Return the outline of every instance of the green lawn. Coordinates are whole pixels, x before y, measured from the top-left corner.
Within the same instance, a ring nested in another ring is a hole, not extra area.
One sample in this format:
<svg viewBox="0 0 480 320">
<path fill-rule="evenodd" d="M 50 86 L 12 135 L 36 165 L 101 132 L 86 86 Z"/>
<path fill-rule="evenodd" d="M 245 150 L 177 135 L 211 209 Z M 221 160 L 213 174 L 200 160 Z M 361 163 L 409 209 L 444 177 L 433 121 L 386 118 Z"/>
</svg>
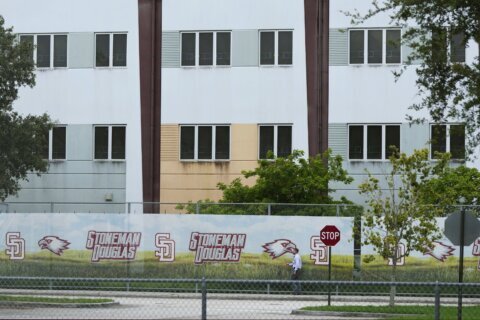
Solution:
<svg viewBox="0 0 480 320">
<path fill-rule="evenodd" d="M 302 308 L 302 310 L 315 311 L 327 311 L 350 312 L 382 313 L 387 314 L 412 315 L 407 317 L 403 316 L 388 318 L 391 319 L 412 319 L 419 320 L 434 319 L 434 307 L 432 306 L 398 305 L 393 307 L 385 306 L 311 306 Z M 480 306 L 464 306 L 462 310 L 463 320 L 476 320 L 480 319 Z M 444 306 L 440 308 L 440 319 L 444 320 L 457 318 L 457 307 L 449 306 Z"/>
<path fill-rule="evenodd" d="M 65 304 L 72 303 L 81 304 L 102 303 L 115 302 L 111 299 L 97 298 L 63 298 L 65 297 L 59 298 L 47 297 L 27 296 L 3 295 L 0 295 L 0 302 L 27 302 L 50 303 L 60 303 Z"/>
</svg>

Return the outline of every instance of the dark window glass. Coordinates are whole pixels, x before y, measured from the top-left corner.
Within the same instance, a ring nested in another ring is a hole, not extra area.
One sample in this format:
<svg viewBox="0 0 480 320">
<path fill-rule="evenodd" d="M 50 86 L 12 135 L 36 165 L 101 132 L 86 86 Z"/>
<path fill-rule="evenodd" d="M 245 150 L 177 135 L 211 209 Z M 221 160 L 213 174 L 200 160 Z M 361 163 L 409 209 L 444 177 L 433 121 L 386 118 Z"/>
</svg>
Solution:
<svg viewBox="0 0 480 320">
<path fill-rule="evenodd" d="M 182 63 L 181 61 L 182 66 L 194 66 L 195 64 L 195 33 L 182 33 Z"/>
<path fill-rule="evenodd" d="M 40 151 L 43 159 L 49 159 L 49 131 L 45 131 L 43 135 L 43 139 Z"/>
<path fill-rule="evenodd" d="M 275 64 L 275 36 L 274 32 L 261 32 L 260 35 L 260 64 L 263 65 L 271 65 Z"/>
<path fill-rule="evenodd" d="M 212 127 L 210 126 L 199 126 L 198 129 L 198 159 L 212 159 Z"/>
<path fill-rule="evenodd" d="M 291 154 L 292 136 L 292 127 L 290 126 L 278 126 L 277 131 L 278 129 L 277 136 L 277 156 L 280 157 L 285 157 Z"/>
<path fill-rule="evenodd" d="M 274 151 L 274 127 L 272 126 L 261 126 L 260 129 L 260 138 L 259 151 L 259 155 L 260 159 L 266 159 L 268 151 Z"/>
<path fill-rule="evenodd" d="M 34 43 L 34 36 L 32 35 L 23 35 L 21 36 L 20 37 L 20 42 L 22 43 L 26 43 L 30 50 L 28 54 L 30 55 L 28 57 L 33 61 Z"/>
<path fill-rule="evenodd" d="M 231 33 L 229 32 L 218 32 L 216 36 L 217 37 L 216 58 L 216 64 L 219 65 L 230 65 L 231 45 Z"/>
<path fill-rule="evenodd" d="M 67 67 L 67 35 L 54 35 L 54 67 Z"/>
<path fill-rule="evenodd" d="M 292 35 L 293 35 L 292 31 L 279 31 L 278 34 L 278 64 L 281 65 L 291 65 L 292 63 L 293 50 L 292 47 Z"/>
<path fill-rule="evenodd" d="M 386 128 L 385 149 L 386 154 L 385 157 L 387 159 L 391 157 L 389 156 L 392 156 L 396 148 L 397 152 L 401 151 L 400 150 L 400 126 L 396 125 L 395 126 L 391 126 L 387 125 Z"/>
<path fill-rule="evenodd" d="M 466 52 L 465 43 L 465 37 L 463 33 L 453 33 L 451 37 L 451 62 L 456 62 L 458 63 L 465 62 L 465 50 Z"/>
<path fill-rule="evenodd" d="M 127 64 L 127 34 L 114 34 L 113 37 L 113 66 L 126 66 Z"/>
<path fill-rule="evenodd" d="M 383 31 L 381 30 L 369 30 L 368 33 L 368 63 L 382 63 L 382 35 Z"/>
<path fill-rule="evenodd" d="M 450 152 L 452 156 L 452 159 L 459 159 L 464 160 L 465 158 L 465 126 L 463 125 L 451 125 L 450 128 Z"/>
<path fill-rule="evenodd" d="M 441 63 L 445 63 L 447 60 L 447 33 L 446 29 L 442 28 L 443 29 L 437 29 L 432 31 L 432 58 L 433 62 Z"/>
<path fill-rule="evenodd" d="M 50 67 L 50 35 L 38 35 L 37 38 L 37 67 L 42 68 L 46 68 Z"/>
<path fill-rule="evenodd" d="M 213 33 L 200 33 L 199 36 L 199 65 L 204 65 L 202 66 L 209 65 L 213 65 Z"/>
<path fill-rule="evenodd" d="M 386 63 L 400 63 L 401 61 L 401 31 L 399 30 L 387 30 L 386 33 Z"/>
<path fill-rule="evenodd" d="M 112 154 L 111 158 L 114 159 L 125 159 L 125 155 L 126 135 L 126 127 L 112 127 Z"/>
<path fill-rule="evenodd" d="M 230 151 L 229 147 L 230 143 L 230 130 L 229 126 L 216 126 L 215 156 L 215 159 L 229 159 L 229 155 Z"/>
<path fill-rule="evenodd" d="M 66 127 L 54 127 L 52 130 L 52 159 L 66 159 Z"/>
<path fill-rule="evenodd" d="M 97 159 L 108 159 L 108 127 L 95 127 L 95 137 L 94 158 Z"/>
<path fill-rule="evenodd" d="M 382 157 L 382 127 L 380 126 L 368 126 L 367 129 L 367 159 L 381 159 Z"/>
<path fill-rule="evenodd" d="M 99 67 L 107 67 L 110 65 L 109 62 L 110 39 L 110 35 L 106 34 L 100 34 L 96 35 L 96 66 Z"/>
<path fill-rule="evenodd" d="M 350 64 L 363 64 L 364 62 L 364 31 L 362 30 L 353 30 L 351 31 L 350 32 Z"/>
<path fill-rule="evenodd" d="M 363 126 L 349 126 L 349 159 L 363 159 Z"/>
<path fill-rule="evenodd" d="M 446 151 L 446 125 L 433 125 L 431 128 L 432 132 L 431 139 L 431 157 L 434 158 L 438 158 L 435 154 L 436 152 L 445 153 Z"/>
<path fill-rule="evenodd" d="M 194 155 L 195 135 L 195 127 L 191 126 L 182 126 L 181 129 L 181 136 L 180 157 L 182 159 L 194 159 Z"/>
</svg>

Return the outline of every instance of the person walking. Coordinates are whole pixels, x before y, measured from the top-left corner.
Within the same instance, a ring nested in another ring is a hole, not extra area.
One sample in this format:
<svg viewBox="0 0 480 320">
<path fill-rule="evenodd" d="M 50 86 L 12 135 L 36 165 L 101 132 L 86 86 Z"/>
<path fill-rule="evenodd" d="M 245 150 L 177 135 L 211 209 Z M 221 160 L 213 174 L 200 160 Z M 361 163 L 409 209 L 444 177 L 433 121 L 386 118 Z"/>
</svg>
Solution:
<svg viewBox="0 0 480 320">
<path fill-rule="evenodd" d="M 294 256 L 292 262 L 288 264 L 292 267 L 292 269 L 291 280 L 295 281 L 293 284 L 293 294 L 297 295 L 301 293 L 301 284 L 297 281 L 301 279 L 300 278 L 302 266 L 302 261 L 299 253 L 299 249 L 297 248 L 293 248 Z"/>
</svg>

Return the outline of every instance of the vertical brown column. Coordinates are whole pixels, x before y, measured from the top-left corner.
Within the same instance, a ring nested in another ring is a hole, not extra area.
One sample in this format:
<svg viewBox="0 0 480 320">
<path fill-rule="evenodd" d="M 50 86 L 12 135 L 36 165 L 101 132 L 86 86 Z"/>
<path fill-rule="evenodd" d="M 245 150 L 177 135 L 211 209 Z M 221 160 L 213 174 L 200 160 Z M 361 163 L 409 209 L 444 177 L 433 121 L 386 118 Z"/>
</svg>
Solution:
<svg viewBox="0 0 480 320">
<path fill-rule="evenodd" d="M 162 0 L 138 0 L 139 12 L 139 43 L 140 77 L 141 117 L 142 156 L 143 202 L 159 202 L 160 196 L 160 135 L 161 113 L 161 52 L 162 30 Z M 144 213 L 154 213 L 159 212 L 159 205 L 144 205 Z"/>
<path fill-rule="evenodd" d="M 328 148 L 328 105 L 329 83 L 329 0 L 304 0 L 305 20 L 306 60 L 307 82 L 308 123 L 309 147 L 309 155 L 314 156 Z"/>
</svg>

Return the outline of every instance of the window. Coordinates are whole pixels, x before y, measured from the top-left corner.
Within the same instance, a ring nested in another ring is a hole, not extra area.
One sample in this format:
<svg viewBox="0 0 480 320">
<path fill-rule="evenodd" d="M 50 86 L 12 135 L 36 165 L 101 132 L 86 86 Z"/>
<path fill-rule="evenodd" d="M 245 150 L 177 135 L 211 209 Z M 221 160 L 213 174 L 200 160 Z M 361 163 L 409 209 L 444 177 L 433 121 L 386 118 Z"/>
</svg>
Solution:
<svg viewBox="0 0 480 320">
<path fill-rule="evenodd" d="M 349 31 L 349 54 L 350 64 L 401 64 L 401 30 L 397 29 L 384 29 L 356 30 L 354 29 Z"/>
<path fill-rule="evenodd" d="M 377 125 L 371 124 L 373 125 L 349 125 L 349 160 L 385 160 L 392 156 L 395 149 L 400 150 L 400 125 L 385 125 L 381 124 Z"/>
<path fill-rule="evenodd" d="M 285 157 L 291 154 L 292 150 L 292 125 L 261 125 L 259 128 L 259 159 L 266 159 L 268 151 L 271 151 L 275 157 Z"/>
<path fill-rule="evenodd" d="M 448 52 L 450 56 L 450 62 L 455 63 L 461 63 L 465 62 L 466 40 L 463 32 L 455 32 L 455 30 L 446 28 L 440 28 L 432 31 L 432 60 L 435 62 L 445 63 L 448 59 L 447 54 Z"/>
<path fill-rule="evenodd" d="M 94 126 L 94 160 L 125 160 L 126 144 L 126 126 Z"/>
<path fill-rule="evenodd" d="M 180 127 L 180 160 L 228 160 L 230 157 L 230 127 L 226 125 L 185 125 Z"/>
<path fill-rule="evenodd" d="M 292 65 L 293 53 L 293 31 L 260 31 L 260 65 Z"/>
<path fill-rule="evenodd" d="M 44 150 L 42 151 L 42 155 L 44 159 L 53 160 L 66 160 L 66 127 L 62 126 L 58 126 L 60 127 L 55 127 L 50 130 L 46 133 L 47 137 L 48 144 Z"/>
<path fill-rule="evenodd" d="M 34 63 L 36 64 L 37 68 L 67 68 L 67 35 L 58 34 L 52 35 L 49 34 L 45 35 L 20 35 L 20 41 L 29 43 L 32 49 L 31 56 Z"/>
<path fill-rule="evenodd" d="M 210 32 L 183 32 L 181 35 L 181 66 L 230 66 L 231 62 L 231 32 L 224 31 Z M 197 49 L 197 43 L 199 44 Z"/>
<path fill-rule="evenodd" d="M 95 45 L 96 58 L 95 63 L 95 67 L 125 67 L 127 64 L 127 34 L 123 33 L 116 33 L 112 34 L 109 33 L 105 34 L 96 34 Z"/>
<path fill-rule="evenodd" d="M 452 159 L 463 160 L 465 159 L 465 126 L 460 124 L 446 124 L 442 125 L 431 125 L 431 158 L 434 159 L 439 158 L 435 155 L 437 151 L 440 153 L 451 152 Z"/>
</svg>

